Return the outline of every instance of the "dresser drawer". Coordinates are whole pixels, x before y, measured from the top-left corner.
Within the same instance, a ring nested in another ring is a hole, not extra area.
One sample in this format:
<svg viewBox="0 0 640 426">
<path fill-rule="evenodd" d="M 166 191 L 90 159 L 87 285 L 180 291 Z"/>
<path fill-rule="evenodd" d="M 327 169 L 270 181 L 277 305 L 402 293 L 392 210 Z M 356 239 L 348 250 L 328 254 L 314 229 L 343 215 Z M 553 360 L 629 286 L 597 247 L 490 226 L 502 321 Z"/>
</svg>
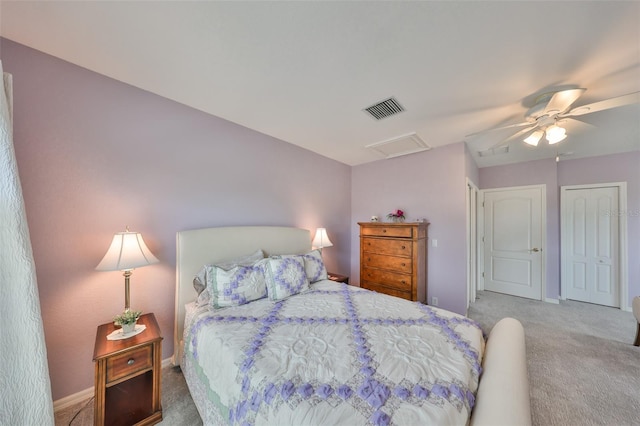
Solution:
<svg viewBox="0 0 640 426">
<path fill-rule="evenodd" d="M 363 238 L 361 243 L 364 252 L 381 254 L 386 255 L 411 257 L 412 253 L 412 245 L 411 241 L 407 241 L 379 238 Z"/>
<path fill-rule="evenodd" d="M 362 273 L 361 280 L 365 280 L 369 282 L 378 283 L 385 286 L 394 288 L 405 291 L 411 291 L 412 287 L 412 276 L 405 274 L 399 274 L 395 272 L 370 268 L 362 268 Z"/>
<path fill-rule="evenodd" d="M 369 227 L 363 227 L 361 230 L 361 236 L 372 236 L 393 237 L 408 238 L 412 238 L 413 234 L 412 228 L 406 227 L 382 226 L 373 226 Z"/>
<path fill-rule="evenodd" d="M 396 289 L 387 287 L 374 283 L 366 281 L 362 281 L 361 286 L 363 288 L 385 294 L 401 298 L 408 300 L 412 300 L 411 292 L 407 291 L 403 291 Z"/>
<path fill-rule="evenodd" d="M 362 262 L 364 266 L 395 271 L 405 273 L 412 273 L 412 259 L 410 258 L 389 256 L 366 252 L 363 258 Z"/>
<path fill-rule="evenodd" d="M 146 345 L 146 346 L 109 358 L 106 367 L 107 373 L 106 382 L 109 383 L 143 370 L 152 368 L 152 345 Z"/>
</svg>

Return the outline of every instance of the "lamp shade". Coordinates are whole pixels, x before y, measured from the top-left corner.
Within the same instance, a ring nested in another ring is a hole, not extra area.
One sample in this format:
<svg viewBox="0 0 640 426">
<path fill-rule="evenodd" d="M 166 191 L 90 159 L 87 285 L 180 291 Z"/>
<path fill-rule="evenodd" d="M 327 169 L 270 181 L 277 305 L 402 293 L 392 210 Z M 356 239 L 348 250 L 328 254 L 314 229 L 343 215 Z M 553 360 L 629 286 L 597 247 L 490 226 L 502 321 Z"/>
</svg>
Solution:
<svg viewBox="0 0 640 426">
<path fill-rule="evenodd" d="M 542 137 L 544 133 L 544 132 L 540 130 L 536 130 L 538 131 L 535 131 L 529 136 L 523 140 L 526 143 L 533 146 L 537 146 L 539 141 Z"/>
<path fill-rule="evenodd" d="M 151 252 L 147 247 L 140 233 L 127 231 L 125 232 L 116 233 L 107 252 L 99 264 L 97 265 L 96 270 L 103 271 L 114 271 L 118 270 L 123 271 L 131 270 L 135 268 L 145 266 L 160 262 Z"/>
<path fill-rule="evenodd" d="M 318 228 L 316 232 L 315 236 L 312 242 L 312 246 L 315 248 L 320 248 L 333 246 L 333 244 L 330 240 L 328 236 L 325 228 Z"/>
<path fill-rule="evenodd" d="M 548 127 L 546 131 L 546 138 L 550 144 L 554 144 L 559 142 L 563 140 L 567 137 L 565 129 L 556 125 L 551 125 L 553 126 Z"/>
</svg>

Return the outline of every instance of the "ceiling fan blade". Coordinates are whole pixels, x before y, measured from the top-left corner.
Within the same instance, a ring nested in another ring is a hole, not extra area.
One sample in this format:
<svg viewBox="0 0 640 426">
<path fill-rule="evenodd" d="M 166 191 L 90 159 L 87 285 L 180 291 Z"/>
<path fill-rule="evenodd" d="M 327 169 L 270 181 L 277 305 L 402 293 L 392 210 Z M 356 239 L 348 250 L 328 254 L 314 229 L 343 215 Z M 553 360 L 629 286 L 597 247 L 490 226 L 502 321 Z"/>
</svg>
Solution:
<svg viewBox="0 0 640 426">
<path fill-rule="evenodd" d="M 564 114 L 561 114 L 560 117 L 565 117 L 578 116 L 591 113 L 614 108 L 636 103 L 640 103 L 640 92 L 635 92 L 629 94 L 616 97 L 577 107 Z"/>
<path fill-rule="evenodd" d="M 551 98 L 545 109 L 543 114 L 547 114 L 549 115 L 561 113 L 567 110 L 587 89 L 582 88 L 577 89 L 572 89 L 560 91 L 555 93 Z"/>
<path fill-rule="evenodd" d="M 532 131 L 537 128 L 537 124 L 524 129 L 523 129 L 508 137 L 497 143 L 489 149 L 493 149 L 498 148 L 507 144 L 512 140 L 519 137 L 524 135 Z"/>
<path fill-rule="evenodd" d="M 523 123 L 519 123 L 498 127 L 494 128 L 469 134 L 465 136 L 465 139 L 483 134 L 506 129 L 525 126 L 533 124 L 530 122 L 521 122 Z"/>
</svg>

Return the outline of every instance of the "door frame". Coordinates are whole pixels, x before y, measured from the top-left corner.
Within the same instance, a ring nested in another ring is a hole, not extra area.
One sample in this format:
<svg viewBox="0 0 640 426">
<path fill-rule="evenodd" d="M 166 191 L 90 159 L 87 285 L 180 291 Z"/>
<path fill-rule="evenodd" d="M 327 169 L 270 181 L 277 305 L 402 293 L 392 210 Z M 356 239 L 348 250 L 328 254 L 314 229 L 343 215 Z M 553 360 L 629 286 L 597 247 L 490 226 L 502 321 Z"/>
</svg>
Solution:
<svg viewBox="0 0 640 426">
<path fill-rule="evenodd" d="M 539 300 L 550 302 L 546 297 L 547 275 L 546 276 L 547 267 L 547 229 L 548 225 L 547 220 L 546 184 L 540 184 L 536 185 L 530 185 L 510 187 L 493 188 L 480 190 L 480 202 L 478 204 L 478 223 L 481 224 L 478 228 L 478 290 L 485 290 L 484 273 L 484 260 L 485 256 L 484 249 L 484 239 L 485 235 L 484 222 L 484 208 L 485 194 L 489 192 L 512 190 L 537 189 L 541 189 L 541 245 L 542 249 L 541 264 L 541 292 Z"/>
<path fill-rule="evenodd" d="M 474 302 L 476 298 L 478 283 L 478 246 L 477 242 L 478 238 L 478 207 L 479 189 L 467 176 L 466 181 L 466 225 L 467 247 L 467 278 L 466 307 L 469 308 L 470 304 Z"/>
<path fill-rule="evenodd" d="M 619 294 L 619 309 L 626 311 L 632 311 L 628 303 L 628 274 L 627 229 L 627 182 L 613 182 L 611 183 L 590 184 L 576 185 L 568 185 L 560 187 L 560 194 L 561 222 L 560 226 L 561 236 L 561 257 L 560 261 L 561 273 L 561 277 L 560 300 L 566 300 L 567 290 L 567 269 L 566 264 L 568 260 L 567 248 L 563 241 L 567 241 L 568 236 L 567 231 L 568 221 L 566 205 L 567 191 L 579 189 L 593 189 L 609 187 L 618 187 L 618 209 L 617 213 L 619 222 L 618 225 L 618 250 L 619 254 L 618 265 L 619 286 L 618 290 Z"/>
</svg>

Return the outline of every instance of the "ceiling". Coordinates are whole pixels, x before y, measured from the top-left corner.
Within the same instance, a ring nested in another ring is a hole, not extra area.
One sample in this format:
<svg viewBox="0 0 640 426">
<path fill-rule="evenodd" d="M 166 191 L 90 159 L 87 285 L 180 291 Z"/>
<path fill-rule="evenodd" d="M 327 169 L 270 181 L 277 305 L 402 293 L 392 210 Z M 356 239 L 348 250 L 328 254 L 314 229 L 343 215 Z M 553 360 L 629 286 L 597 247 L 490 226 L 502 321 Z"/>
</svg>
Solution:
<svg viewBox="0 0 640 426">
<path fill-rule="evenodd" d="M 501 125 L 521 122 L 536 95 L 559 88 L 582 87 L 588 89 L 574 106 L 640 91 L 640 2 L 527 1 L 341 2 L 122 2 L 0 1 L 0 35 L 91 70 L 351 165 L 380 160 L 380 154 L 364 146 L 414 132 L 432 148 L 465 141 L 465 135 Z M 567 127 L 568 138 L 554 147 L 527 148 L 519 139 L 509 144 L 509 153 L 479 158 L 476 152 L 486 149 L 511 133 L 494 132 L 467 141 L 479 167 L 555 157 L 557 153 L 573 152 L 564 159 L 640 150 L 640 105 L 632 105 L 582 116 L 583 123 Z M 361 110 L 392 95 L 407 110 L 377 122 Z"/>
</svg>

